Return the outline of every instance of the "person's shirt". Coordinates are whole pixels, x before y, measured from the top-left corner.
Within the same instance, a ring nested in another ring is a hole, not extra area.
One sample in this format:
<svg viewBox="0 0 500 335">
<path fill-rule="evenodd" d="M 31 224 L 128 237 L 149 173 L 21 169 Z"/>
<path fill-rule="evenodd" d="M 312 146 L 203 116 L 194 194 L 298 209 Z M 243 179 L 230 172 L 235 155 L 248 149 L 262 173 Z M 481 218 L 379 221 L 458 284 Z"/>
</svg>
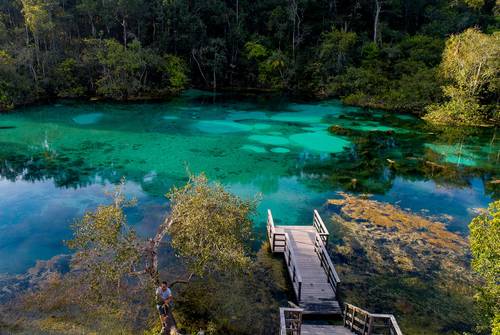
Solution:
<svg viewBox="0 0 500 335">
<path fill-rule="evenodd" d="M 164 292 L 162 288 L 163 287 L 158 287 L 156 291 L 156 293 L 157 297 L 161 298 L 162 302 L 169 298 L 172 295 L 171 292 L 170 288 L 167 288 Z"/>
</svg>

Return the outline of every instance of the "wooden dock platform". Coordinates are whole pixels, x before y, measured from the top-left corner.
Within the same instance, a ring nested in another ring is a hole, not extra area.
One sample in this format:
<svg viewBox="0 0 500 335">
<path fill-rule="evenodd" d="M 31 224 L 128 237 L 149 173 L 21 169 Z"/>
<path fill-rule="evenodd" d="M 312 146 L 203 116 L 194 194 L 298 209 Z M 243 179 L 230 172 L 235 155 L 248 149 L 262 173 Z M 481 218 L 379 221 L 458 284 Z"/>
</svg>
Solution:
<svg viewBox="0 0 500 335">
<path fill-rule="evenodd" d="M 341 315 L 342 312 L 336 295 L 337 287 L 340 280 L 328 253 L 325 248 L 327 243 L 329 234 L 321 218 L 315 209 L 312 224 L 308 226 L 275 226 L 271 210 L 268 210 L 268 217 L 267 224 L 269 241 L 273 252 L 284 253 L 286 263 L 299 307 L 303 309 L 303 314 L 324 315 Z"/>
<path fill-rule="evenodd" d="M 379 335 L 383 334 L 392 335 L 403 335 L 395 318 L 392 314 L 374 314 L 353 305 L 345 303 L 343 312 L 338 301 L 337 293 L 340 280 L 334 266 L 326 249 L 329 237 L 329 233 L 318 212 L 314 209 L 312 225 L 299 226 L 275 225 L 271 211 L 268 209 L 267 226 L 267 233 L 272 253 L 283 253 L 286 265 L 297 301 L 298 306 L 280 308 L 280 335 Z M 303 322 L 303 315 L 314 315 L 326 320 L 331 316 L 343 315 L 343 325 L 321 324 Z"/>
</svg>

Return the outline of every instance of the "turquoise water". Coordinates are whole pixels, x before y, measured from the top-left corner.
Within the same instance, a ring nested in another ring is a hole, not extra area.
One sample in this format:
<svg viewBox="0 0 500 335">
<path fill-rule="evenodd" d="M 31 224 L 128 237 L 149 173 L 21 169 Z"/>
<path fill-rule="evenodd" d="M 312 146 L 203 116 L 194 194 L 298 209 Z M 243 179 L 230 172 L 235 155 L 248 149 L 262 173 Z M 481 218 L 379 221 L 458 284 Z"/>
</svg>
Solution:
<svg viewBox="0 0 500 335">
<path fill-rule="evenodd" d="M 272 208 L 277 223 L 297 224 L 310 222 L 313 207 L 328 212 L 325 201 L 341 190 L 358 193 L 372 193 L 376 198 L 432 216 L 445 216 L 450 230 L 467 234 L 467 223 L 479 207 L 483 207 L 499 195 L 498 184 L 488 182 L 500 178 L 499 163 L 500 142 L 492 129 L 456 131 L 431 127 L 410 116 L 367 111 L 342 105 L 339 101 L 297 102 L 269 95 L 238 96 L 189 91 L 185 95 L 164 103 L 133 103 L 121 104 L 97 102 L 60 101 L 54 104 L 26 108 L 0 115 L 0 272 L 16 273 L 24 271 L 36 262 L 67 251 L 62 241 L 71 237 L 70 226 L 75 218 L 107 200 L 104 191 L 126 176 L 126 193 L 138 199 L 138 206 L 127 210 L 128 219 L 142 235 L 153 234 L 168 209 L 165 194 L 172 185 L 179 185 L 186 181 L 187 171 L 196 173 L 204 171 L 211 179 L 217 179 L 238 195 L 249 198 L 260 192 L 262 199 L 255 222 L 255 243 L 264 235 L 265 209 Z M 337 125 L 339 130 L 334 133 L 327 131 L 330 125 Z"/>
</svg>

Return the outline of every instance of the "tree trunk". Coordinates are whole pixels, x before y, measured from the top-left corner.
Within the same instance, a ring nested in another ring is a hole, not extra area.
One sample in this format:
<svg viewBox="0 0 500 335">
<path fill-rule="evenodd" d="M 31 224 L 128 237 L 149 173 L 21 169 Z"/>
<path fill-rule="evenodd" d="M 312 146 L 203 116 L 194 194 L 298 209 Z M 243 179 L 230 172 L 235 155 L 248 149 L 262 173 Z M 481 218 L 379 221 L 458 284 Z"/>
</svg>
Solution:
<svg viewBox="0 0 500 335">
<path fill-rule="evenodd" d="M 196 57 L 195 50 L 196 49 L 192 49 L 192 56 L 196 63 L 201 75 L 205 82 L 205 84 L 208 88 L 208 82 L 202 69 L 201 66 Z"/>
<path fill-rule="evenodd" d="M 373 41 L 377 46 L 378 38 L 378 34 L 379 18 L 382 5 L 382 1 L 380 0 L 375 0 L 375 6 L 376 6 L 375 11 L 374 28 Z"/>
<path fill-rule="evenodd" d="M 91 25 L 91 32 L 93 37 L 95 38 L 96 36 L 96 29 L 94 23 L 93 18 L 91 14 L 88 14 L 90 23 Z"/>
<path fill-rule="evenodd" d="M 122 20 L 123 34 L 123 42 L 126 49 L 127 46 L 127 25 L 125 17 L 124 16 Z"/>
</svg>

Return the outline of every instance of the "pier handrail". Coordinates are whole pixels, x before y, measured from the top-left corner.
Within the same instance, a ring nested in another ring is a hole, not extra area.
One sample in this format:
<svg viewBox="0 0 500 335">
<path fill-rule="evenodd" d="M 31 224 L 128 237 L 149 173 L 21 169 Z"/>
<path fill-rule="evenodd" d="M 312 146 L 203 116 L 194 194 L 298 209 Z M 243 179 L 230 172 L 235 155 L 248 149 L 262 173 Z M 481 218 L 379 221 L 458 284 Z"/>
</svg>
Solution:
<svg viewBox="0 0 500 335">
<path fill-rule="evenodd" d="M 273 218 L 272 213 L 270 209 L 268 209 L 267 220 L 267 232 L 270 245 L 272 253 L 273 252 L 281 252 L 281 250 L 277 250 L 278 248 L 282 248 L 284 249 L 285 238 L 285 234 L 276 232 L 276 227 L 275 227 Z"/>
<path fill-rule="evenodd" d="M 321 217 L 316 209 L 315 209 L 313 213 L 313 225 L 316 229 L 324 244 L 326 245 L 328 241 L 329 235 L 329 233 Z"/>
<path fill-rule="evenodd" d="M 378 334 L 399 335 L 403 335 L 393 314 L 383 314 L 371 313 L 363 309 L 348 303 L 345 303 L 344 320 L 344 327 L 348 328 L 357 335 L 373 335 Z M 376 328 L 376 333 L 374 332 Z"/>
<path fill-rule="evenodd" d="M 296 294 L 297 301 L 299 304 L 301 300 L 302 282 L 302 277 L 299 269 L 296 263 L 296 259 L 294 251 L 291 245 L 290 239 L 287 233 L 284 233 L 285 237 L 285 245 L 284 250 L 285 262 L 291 279 L 295 294 Z"/>
<path fill-rule="evenodd" d="M 340 282 L 340 279 L 331 259 L 323 243 L 323 241 L 320 235 L 316 232 L 315 243 L 315 250 L 320 260 L 321 265 L 325 271 L 329 282 L 334 292 L 337 292 L 337 286 Z"/>
<path fill-rule="evenodd" d="M 280 335 L 300 335 L 301 333 L 302 316 L 303 310 L 302 308 L 290 308 L 280 307 Z"/>
</svg>

